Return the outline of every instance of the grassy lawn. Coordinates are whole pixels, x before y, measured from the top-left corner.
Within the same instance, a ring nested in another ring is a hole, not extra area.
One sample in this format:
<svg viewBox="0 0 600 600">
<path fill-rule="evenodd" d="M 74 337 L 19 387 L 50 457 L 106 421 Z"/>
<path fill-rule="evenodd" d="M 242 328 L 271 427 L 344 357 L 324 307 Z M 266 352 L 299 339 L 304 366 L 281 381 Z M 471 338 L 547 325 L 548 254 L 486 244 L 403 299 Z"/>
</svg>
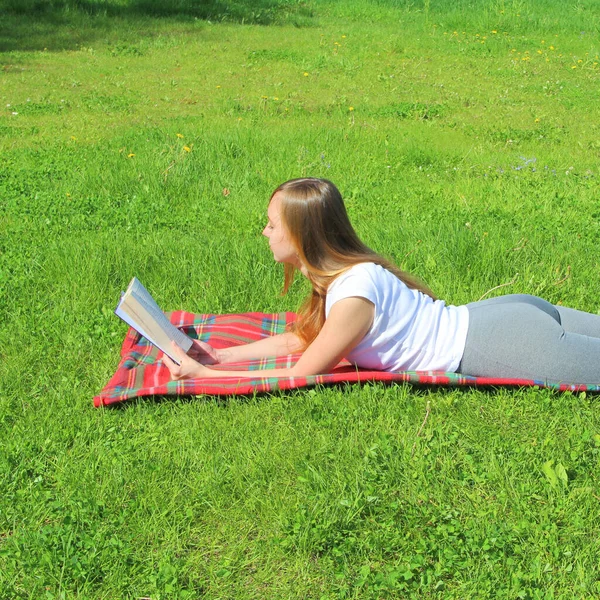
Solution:
<svg viewBox="0 0 600 600">
<path fill-rule="evenodd" d="M 369 2 L 349 1 L 204 3 L 201 10 L 190 2 L 0 0 L 0 261 L 0 599 L 231 598 L 505 598 L 600 598 L 600 412 L 596 396 L 533 389 L 480 391 L 373 385 L 335 387 L 226 400 L 212 398 L 142 399 L 115 409 L 93 409 L 91 400 L 115 370 L 126 327 L 112 313 L 121 290 L 135 274 L 166 310 L 180 308 L 201 313 L 296 310 L 308 287 L 300 280 L 281 298 L 282 273 L 261 236 L 269 194 L 281 181 L 304 174 L 330 178 L 341 190 L 358 233 L 370 245 L 424 279 L 438 295 L 454 305 L 503 293 L 530 293 L 589 312 L 600 312 L 600 9 L 594 0 Z"/>
</svg>

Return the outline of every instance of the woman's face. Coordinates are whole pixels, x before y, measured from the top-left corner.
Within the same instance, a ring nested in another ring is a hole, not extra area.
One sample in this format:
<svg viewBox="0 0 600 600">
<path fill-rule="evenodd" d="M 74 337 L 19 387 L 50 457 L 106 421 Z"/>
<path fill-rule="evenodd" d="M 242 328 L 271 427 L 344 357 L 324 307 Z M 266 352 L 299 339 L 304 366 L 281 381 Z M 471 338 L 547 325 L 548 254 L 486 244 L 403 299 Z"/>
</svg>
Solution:
<svg viewBox="0 0 600 600">
<path fill-rule="evenodd" d="M 268 218 L 268 222 L 262 233 L 268 238 L 270 248 L 273 253 L 275 261 L 285 263 L 289 263 L 299 268 L 301 267 L 295 248 L 290 239 L 289 234 L 283 223 L 281 215 L 281 208 L 282 198 L 279 192 L 273 196 L 269 205 L 267 214 Z"/>
</svg>

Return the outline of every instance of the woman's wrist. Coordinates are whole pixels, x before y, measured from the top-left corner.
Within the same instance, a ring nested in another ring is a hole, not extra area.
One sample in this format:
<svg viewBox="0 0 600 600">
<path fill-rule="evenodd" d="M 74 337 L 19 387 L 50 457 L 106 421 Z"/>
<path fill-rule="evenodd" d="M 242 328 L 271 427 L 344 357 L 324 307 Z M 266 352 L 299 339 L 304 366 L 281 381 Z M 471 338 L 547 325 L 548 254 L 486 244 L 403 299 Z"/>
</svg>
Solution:
<svg viewBox="0 0 600 600">
<path fill-rule="evenodd" d="M 225 364 L 227 363 L 230 356 L 230 352 L 228 348 L 225 348 L 221 349 L 215 349 L 216 358 L 217 358 L 216 364 Z"/>
</svg>

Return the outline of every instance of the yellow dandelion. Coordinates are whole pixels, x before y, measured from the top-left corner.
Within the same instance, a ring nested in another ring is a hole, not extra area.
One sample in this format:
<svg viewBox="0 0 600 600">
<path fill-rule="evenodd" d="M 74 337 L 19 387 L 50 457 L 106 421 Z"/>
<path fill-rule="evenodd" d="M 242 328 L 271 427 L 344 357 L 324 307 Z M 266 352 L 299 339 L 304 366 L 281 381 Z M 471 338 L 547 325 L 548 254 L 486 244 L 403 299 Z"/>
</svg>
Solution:
<svg viewBox="0 0 600 600">
<path fill-rule="evenodd" d="M 341 39 L 344 39 L 348 36 L 345 35 L 340 36 L 343 38 Z"/>
<path fill-rule="evenodd" d="M 71 194 L 70 193 L 66 193 L 66 197 L 70 198 L 71 196 Z"/>
<path fill-rule="evenodd" d="M 177 138 L 183 139 L 184 136 L 182 135 L 184 134 L 178 133 L 176 134 Z"/>
<path fill-rule="evenodd" d="M 268 96 L 264 96 L 263 94 L 262 99 L 268 99 Z"/>
<path fill-rule="evenodd" d="M 537 117 L 534 122 L 537 123 L 541 122 L 540 121 L 539 117 L 538 119 Z"/>
<path fill-rule="evenodd" d="M 184 146 L 183 149 L 186 152 L 191 152 L 191 148 L 187 146 Z"/>
<path fill-rule="evenodd" d="M 516 49 L 512 49 L 511 52 L 514 53 L 516 52 Z"/>
<path fill-rule="evenodd" d="M 273 97 L 273 99 L 274 101 L 278 101 L 280 99 L 277 97 Z"/>
<path fill-rule="evenodd" d="M 583 61 L 584 60 L 580 59 L 579 58 L 578 63 L 582 63 Z"/>
<path fill-rule="evenodd" d="M 541 44 L 545 44 L 545 40 L 541 40 Z"/>
<path fill-rule="evenodd" d="M 354 107 L 351 106 L 347 109 L 350 111 L 354 111 Z"/>
<path fill-rule="evenodd" d="M 550 50 L 554 50 L 555 49 L 553 45 L 550 45 L 549 48 Z"/>
<path fill-rule="evenodd" d="M 538 55 L 539 54 L 542 54 L 542 50 L 537 50 Z"/>
<path fill-rule="evenodd" d="M 217 85 L 216 88 L 219 89 L 222 87 L 219 85 Z"/>
<path fill-rule="evenodd" d="M 578 67 L 575 65 L 574 65 L 570 68 L 575 69 Z"/>
<path fill-rule="evenodd" d="M 74 136 L 70 136 L 70 138 L 72 141 L 76 141 L 78 139 Z"/>
<path fill-rule="evenodd" d="M 304 77 L 308 77 L 309 75 L 309 73 L 308 72 L 304 72 L 303 75 Z"/>
<path fill-rule="evenodd" d="M 128 159 L 129 158 L 135 157 L 135 153 L 129 153 L 128 155 Z"/>
<path fill-rule="evenodd" d="M 497 30 L 492 30 L 492 34 L 497 34 Z"/>
</svg>

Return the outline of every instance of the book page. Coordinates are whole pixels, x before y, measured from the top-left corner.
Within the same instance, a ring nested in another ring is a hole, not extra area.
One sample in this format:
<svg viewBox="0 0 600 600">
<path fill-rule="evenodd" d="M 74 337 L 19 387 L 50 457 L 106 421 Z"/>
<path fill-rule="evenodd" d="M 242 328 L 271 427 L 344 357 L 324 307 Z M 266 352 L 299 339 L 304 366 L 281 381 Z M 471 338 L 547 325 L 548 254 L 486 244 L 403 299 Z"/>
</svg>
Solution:
<svg viewBox="0 0 600 600">
<path fill-rule="evenodd" d="M 150 334 L 144 330 L 140 323 L 138 322 L 124 310 L 120 302 L 115 311 L 115 314 L 144 337 L 150 341 Z"/>
<path fill-rule="evenodd" d="M 140 296 L 134 291 L 132 291 L 132 297 L 136 299 L 165 334 L 187 353 L 193 343 L 191 339 L 172 324 L 168 319 L 149 294 L 147 294 L 148 302 L 145 296 Z"/>
<path fill-rule="evenodd" d="M 179 360 L 174 355 L 170 342 L 174 341 L 186 353 L 193 344 L 192 340 L 172 324 L 158 306 L 152 297 L 137 278 L 133 278 L 127 290 L 121 299 L 115 311 L 117 315 L 154 345 L 179 364 Z"/>
<path fill-rule="evenodd" d="M 131 281 L 126 293 L 125 295 L 134 294 L 147 305 L 153 307 L 160 312 L 160 308 L 152 296 L 135 276 Z"/>
</svg>

